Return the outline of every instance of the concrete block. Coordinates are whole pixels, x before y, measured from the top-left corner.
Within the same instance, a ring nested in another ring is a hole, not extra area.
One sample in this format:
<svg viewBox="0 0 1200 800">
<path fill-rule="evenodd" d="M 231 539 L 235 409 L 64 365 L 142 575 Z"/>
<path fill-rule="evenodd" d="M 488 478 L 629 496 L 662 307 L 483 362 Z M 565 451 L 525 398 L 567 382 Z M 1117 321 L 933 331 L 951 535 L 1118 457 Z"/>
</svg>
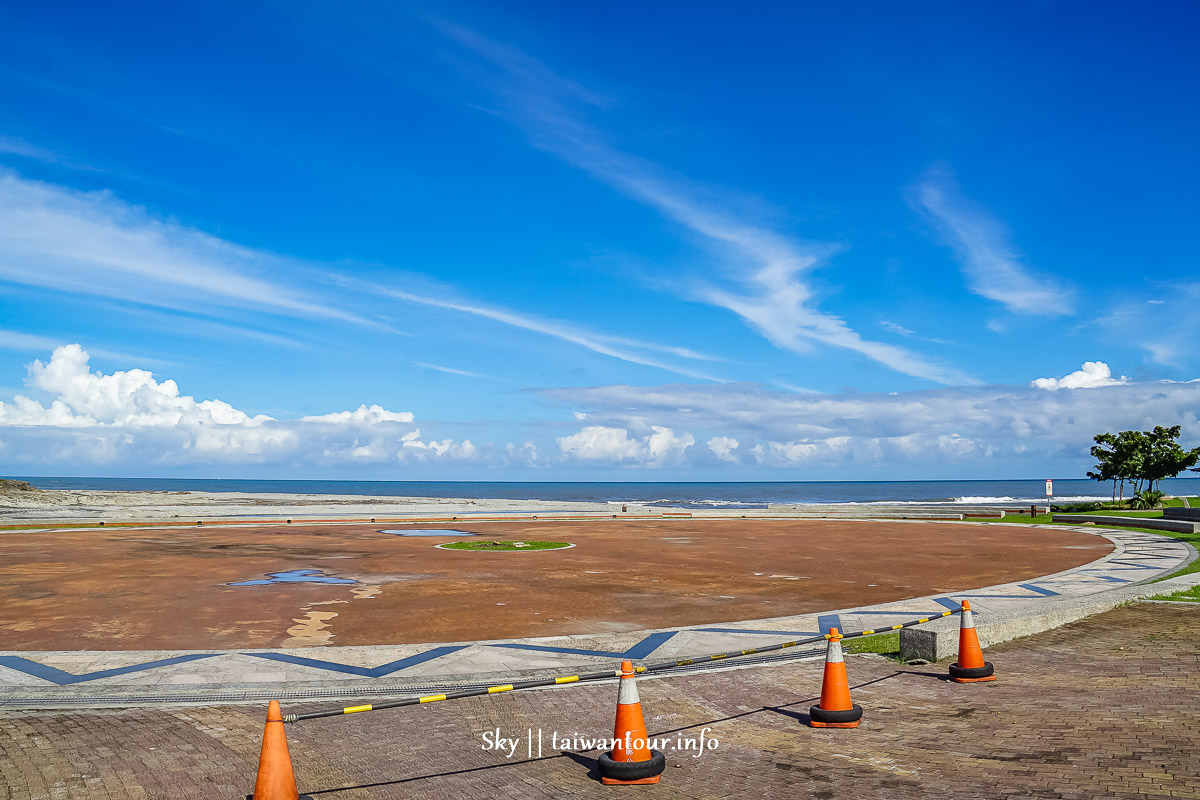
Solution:
<svg viewBox="0 0 1200 800">
<path fill-rule="evenodd" d="M 1163 508 L 1163 515 L 1164 519 L 1190 520 L 1200 522 L 1200 508 Z"/>
<path fill-rule="evenodd" d="M 1086 596 L 1055 598 L 1028 610 L 1017 609 L 976 615 L 975 619 L 977 634 L 983 647 L 1050 630 L 1138 599 L 1177 592 L 1200 584 L 1200 573 L 1181 576 L 1156 583 L 1127 586 Z M 904 629 L 900 633 L 900 653 L 903 658 L 935 661 L 957 655 L 959 616 L 952 616 L 917 627 Z"/>
</svg>

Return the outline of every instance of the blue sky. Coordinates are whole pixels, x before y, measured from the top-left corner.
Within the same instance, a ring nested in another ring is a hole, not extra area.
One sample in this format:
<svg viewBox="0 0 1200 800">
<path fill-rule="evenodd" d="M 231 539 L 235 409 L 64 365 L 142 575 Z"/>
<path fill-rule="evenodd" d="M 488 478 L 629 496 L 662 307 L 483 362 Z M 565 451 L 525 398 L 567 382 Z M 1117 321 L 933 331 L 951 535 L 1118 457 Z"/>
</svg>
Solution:
<svg viewBox="0 0 1200 800">
<path fill-rule="evenodd" d="M 533 480 L 800 480 L 1081 476 L 1092 434 L 1101 430 L 1181 423 L 1187 443 L 1198 443 L 1200 282 L 1193 240 L 1197 210 L 1195 5 L 1068 4 L 653 4 L 210 4 L 48 4 L 7 7 L 0 40 L 0 468 L 10 474 Z"/>
</svg>

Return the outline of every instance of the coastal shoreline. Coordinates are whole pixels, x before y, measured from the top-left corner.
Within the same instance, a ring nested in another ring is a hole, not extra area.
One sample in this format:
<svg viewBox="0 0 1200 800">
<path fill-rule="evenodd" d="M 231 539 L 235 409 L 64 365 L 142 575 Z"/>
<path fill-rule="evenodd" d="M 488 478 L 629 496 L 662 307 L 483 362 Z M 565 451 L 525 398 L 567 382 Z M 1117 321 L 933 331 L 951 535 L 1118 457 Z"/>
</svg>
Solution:
<svg viewBox="0 0 1200 800">
<path fill-rule="evenodd" d="M 100 520 L 118 522 L 237 519 L 346 519 L 502 515 L 571 514 L 638 516 L 660 516 L 664 514 L 685 514 L 695 517 L 827 516 L 839 518 L 968 514 L 999 517 L 1004 510 L 1028 509 L 1028 502 L 1004 502 L 968 504 L 902 502 L 850 503 L 768 503 L 756 505 L 719 505 L 700 507 L 687 503 L 642 502 L 436 497 L 377 495 L 181 491 L 56 490 L 9 490 L 0 491 L 0 523 L 35 521 L 79 522 Z"/>
</svg>

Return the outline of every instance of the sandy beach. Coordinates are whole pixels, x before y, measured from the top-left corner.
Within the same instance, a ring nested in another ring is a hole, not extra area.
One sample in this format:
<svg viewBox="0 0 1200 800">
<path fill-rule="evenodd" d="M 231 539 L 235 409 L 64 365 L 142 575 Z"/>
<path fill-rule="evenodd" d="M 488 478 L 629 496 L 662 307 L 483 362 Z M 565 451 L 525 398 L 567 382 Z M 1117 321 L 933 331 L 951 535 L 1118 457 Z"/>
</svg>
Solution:
<svg viewBox="0 0 1200 800">
<path fill-rule="evenodd" d="M 556 512 L 591 513 L 613 513 L 614 506 L 607 503 L 556 501 L 312 494 L 279 494 L 224 492 L 89 491 L 79 490 L 8 490 L 0 490 L 0 520 L 24 521 L 39 520 L 54 521 L 145 521 L 183 519 L 217 519 L 286 517 L 308 519 L 415 516 L 439 516 L 463 514 L 530 514 Z M 628 513 L 660 513 L 665 509 L 628 505 Z"/>
<path fill-rule="evenodd" d="M 48 490 L 16 488 L 19 482 L 0 481 L 0 522 L 144 522 L 182 520 L 286 519 L 323 520 L 481 515 L 591 514 L 642 516 L 676 512 L 698 517 L 739 517 L 810 516 L 847 518 L 962 514 L 997 515 L 1002 504 L 976 506 L 914 503 L 837 504 L 803 503 L 771 504 L 764 508 L 688 508 L 631 501 L 622 503 L 531 499 L 464 498 L 377 495 L 170 491 Z"/>
</svg>

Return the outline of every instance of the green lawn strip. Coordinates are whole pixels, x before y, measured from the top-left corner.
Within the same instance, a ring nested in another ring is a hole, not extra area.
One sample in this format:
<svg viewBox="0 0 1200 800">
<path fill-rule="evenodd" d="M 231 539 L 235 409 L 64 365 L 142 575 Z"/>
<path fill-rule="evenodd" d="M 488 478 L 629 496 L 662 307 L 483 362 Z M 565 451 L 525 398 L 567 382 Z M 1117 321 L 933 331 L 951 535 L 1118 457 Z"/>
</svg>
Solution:
<svg viewBox="0 0 1200 800">
<path fill-rule="evenodd" d="M 1161 600 L 1196 602 L 1200 602 L 1200 584 L 1189 589 L 1179 591 L 1170 595 L 1158 595 L 1150 599 Z"/>
<path fill-rule="evenodd" d="M 845 652 L 854 653 L 875 653 L 899 657 L 899 631 L 892 632 L 848 639 L 843 641 L 843 648 Z"/>
<path fill-rule="evenodd" d="M 502 541 L 472 541 L 468 542 L 455 542 L 441 545 L 442 549 L 466 550 L 471 551 L 514 551 L 562 549 L 568 547 L 570 543 L 564 542 L 534 541 L 526 541 L 521 544 L 525 546 L 517 547 L 518 542 Z"/>
</svg>

